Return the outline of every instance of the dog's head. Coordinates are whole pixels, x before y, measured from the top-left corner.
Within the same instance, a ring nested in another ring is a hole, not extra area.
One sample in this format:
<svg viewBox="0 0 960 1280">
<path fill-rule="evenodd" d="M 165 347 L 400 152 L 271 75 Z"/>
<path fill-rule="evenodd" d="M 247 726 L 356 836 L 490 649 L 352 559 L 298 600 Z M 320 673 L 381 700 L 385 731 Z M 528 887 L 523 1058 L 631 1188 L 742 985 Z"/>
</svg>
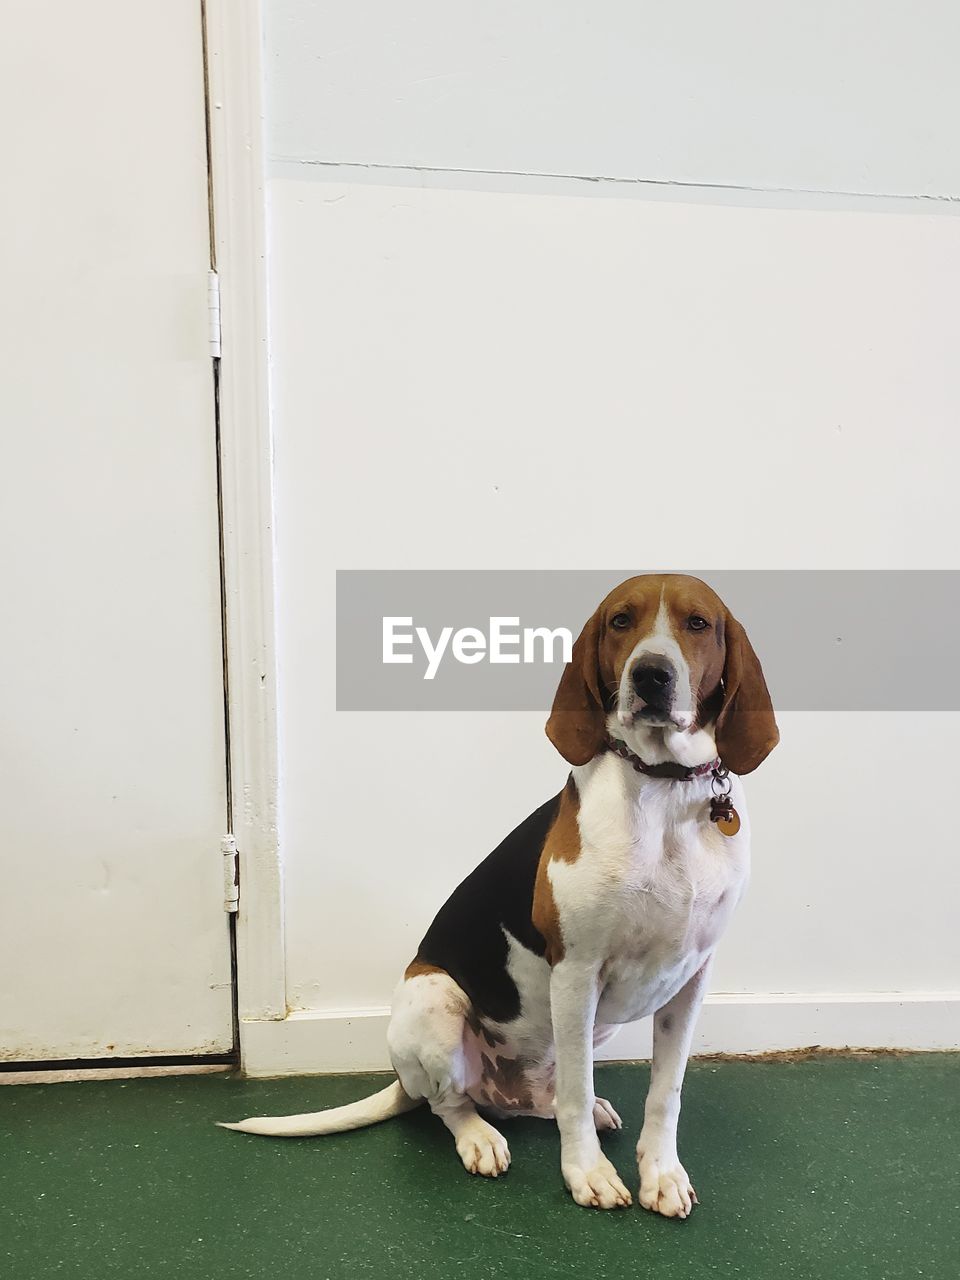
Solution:
<svg viewBox="0 0 960 1280">
<path fill-rule="evenodd" d="M 711 588 L 697 578 L 680 575 L 645 575 L 628 579 L 609 594 L 583 628 L 559 685 L 546 730 L 551 741 L 571 764 L 584 765 L 600 751 L 609 728 L 648 763 L 671 759 L 686 765 L 702 764 L 717 754 L 732 772 L 743 775 L 755 769 L 776 745 L 779 735 L 760 663 L 742 627 Z"/>
</svg>

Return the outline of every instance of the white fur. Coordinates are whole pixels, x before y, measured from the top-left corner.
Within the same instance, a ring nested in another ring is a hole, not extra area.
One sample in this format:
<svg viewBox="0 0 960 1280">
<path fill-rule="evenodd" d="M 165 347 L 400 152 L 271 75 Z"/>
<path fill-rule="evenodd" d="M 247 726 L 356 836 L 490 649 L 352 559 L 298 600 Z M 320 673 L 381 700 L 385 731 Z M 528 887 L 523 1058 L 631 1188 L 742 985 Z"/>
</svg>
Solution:
<svg viewBox="0 0 960 1280">
<path fill-rule="evenodd" d="M 672 1216 L 685 1216 L 692 1200 L 676 1188 L 683 1182 L 675 1148 L 680 1085 L 703 989 L 703 971 L 745 887 L 749 868 L 749 830 L 740 780 L 732 777 L 734 803 L 743 823 L 736 837 L 724 837 L 709 820 L 710 777 L 678 783 L 637 774 L 629 763 L 609 753 L 574 771 L 580 797 L 581 855 L 574 863 L 552 862 L 549 873 L 564 936 L 565 958 L 555 969 L 551 989 L 558 1048 L 557 1119 L 561 1130 L 564 1177 L 579 1203 L 584 1185 L 594 1186 L 598 1166 L 601 1183 L 612 1184 L 595 1137 L 585 1124 L 585 1095 L 593 1089 L 591 1041 L 594 1027 L 629 1022 L 676 1005 L 669 1036 L 655 1034 L 653 1077 L 640 1159 L 642 1203 Z M 660 1095 L 665 1091 L 677 1104 L 671 1109 Z M 564 1070 L 564 1048 L 570 1057 L 570 1070 Z M 660 1170 L 666 1180 L 661 1203 Z"/>
</svg>

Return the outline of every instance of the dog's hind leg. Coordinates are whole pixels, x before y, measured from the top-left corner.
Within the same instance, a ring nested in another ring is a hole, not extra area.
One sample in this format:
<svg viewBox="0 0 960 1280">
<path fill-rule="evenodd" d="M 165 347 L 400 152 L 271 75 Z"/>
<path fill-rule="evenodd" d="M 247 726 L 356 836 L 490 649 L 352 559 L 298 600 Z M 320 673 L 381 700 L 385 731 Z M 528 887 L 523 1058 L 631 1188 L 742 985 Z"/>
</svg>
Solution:
<svg viewBox="0 0 960 1280">
<path fill-rule="evenodd" d="M 500 1133 L 479 1115 L 468 1093 L 474 1068 L 468 1060 L 464 1040 L 465 1015 L 470 1011 L 470 999 L 448 974 L 438 970 L 408 972 L 395 994 L 388 1036 L 388 1049 L 403 1090 L 412 1098 L 423 1098 L 451 1132 L 464 1167 L 472 1174 L 495 1177 L 509 1168 L 510 1156 L 506 1141 Z"/>
</svg>

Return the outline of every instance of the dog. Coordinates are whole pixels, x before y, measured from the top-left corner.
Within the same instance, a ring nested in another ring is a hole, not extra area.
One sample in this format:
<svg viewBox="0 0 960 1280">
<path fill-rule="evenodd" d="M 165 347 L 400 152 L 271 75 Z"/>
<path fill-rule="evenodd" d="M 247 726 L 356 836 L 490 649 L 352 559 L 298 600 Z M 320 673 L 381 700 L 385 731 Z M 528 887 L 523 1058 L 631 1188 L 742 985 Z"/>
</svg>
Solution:
<svg viewBox="0 0 960 1280">
<path fill-rule="evenodd" d="M 695 577 L 647 574 L 626 580 L 605 598 L 583 628 L 560 681 L 545 732 L 572 769 L 564 789 L 525 820 L 458 886 L 431 924 L 394 995 L 387 1045 L 398 1080 L 370 1098 L 315 1114 L 248 1120 L 224 1127 L 277 1136 L 320 1135 L 370 1125 L 426 1102 L 451 1132 L 466 1170 L 491 1178 L 507 1172 L 511 1159 L 506 1139 L 477 1108 L 496 1119 L 519 1115 L 555 1118 L 560 1131 L 562 1178 L 576 1203 L 607 1210 L 631 1204 L 631 1193 L 599 1146 L 598 1131 L 621 1128 L 620 1116 L 593 1088 L 593 1054 L 620 1025 L 653 1015 L 653 1060 L 638 1150 L 640 1205 L 668 1217 L 687 1218 L 698 1199 L 676 1148 L 682 1081 L 714 951 L 748 882 L 749 827 L 740 776 L 756 769 L 780 739 L 761 666 L 743 628 L 712 589 Z"/>
</svg>

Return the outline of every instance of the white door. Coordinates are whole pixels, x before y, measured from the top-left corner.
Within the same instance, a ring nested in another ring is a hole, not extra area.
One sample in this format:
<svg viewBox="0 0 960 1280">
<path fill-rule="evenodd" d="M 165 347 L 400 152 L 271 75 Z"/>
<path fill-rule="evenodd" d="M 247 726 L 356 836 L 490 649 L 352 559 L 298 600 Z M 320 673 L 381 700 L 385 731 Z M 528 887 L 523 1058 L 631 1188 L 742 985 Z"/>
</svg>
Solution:
<svg viewBox="0 0 960 1280">
<path fill-rule="evenodd" d="M 0 115 L 5 122 L 0 230 L 0 432 L 0 877 L 0 1056 L 11 1061 L 218 1053 L 233 1043 L 230 944 L 218 844 L 227 827 L 214 393 L 205 317 L 209 245 L 201 7 L 197 0 L 93 0 L 84 5 L 18 5 L 0 52 Z"/>
</svg>

